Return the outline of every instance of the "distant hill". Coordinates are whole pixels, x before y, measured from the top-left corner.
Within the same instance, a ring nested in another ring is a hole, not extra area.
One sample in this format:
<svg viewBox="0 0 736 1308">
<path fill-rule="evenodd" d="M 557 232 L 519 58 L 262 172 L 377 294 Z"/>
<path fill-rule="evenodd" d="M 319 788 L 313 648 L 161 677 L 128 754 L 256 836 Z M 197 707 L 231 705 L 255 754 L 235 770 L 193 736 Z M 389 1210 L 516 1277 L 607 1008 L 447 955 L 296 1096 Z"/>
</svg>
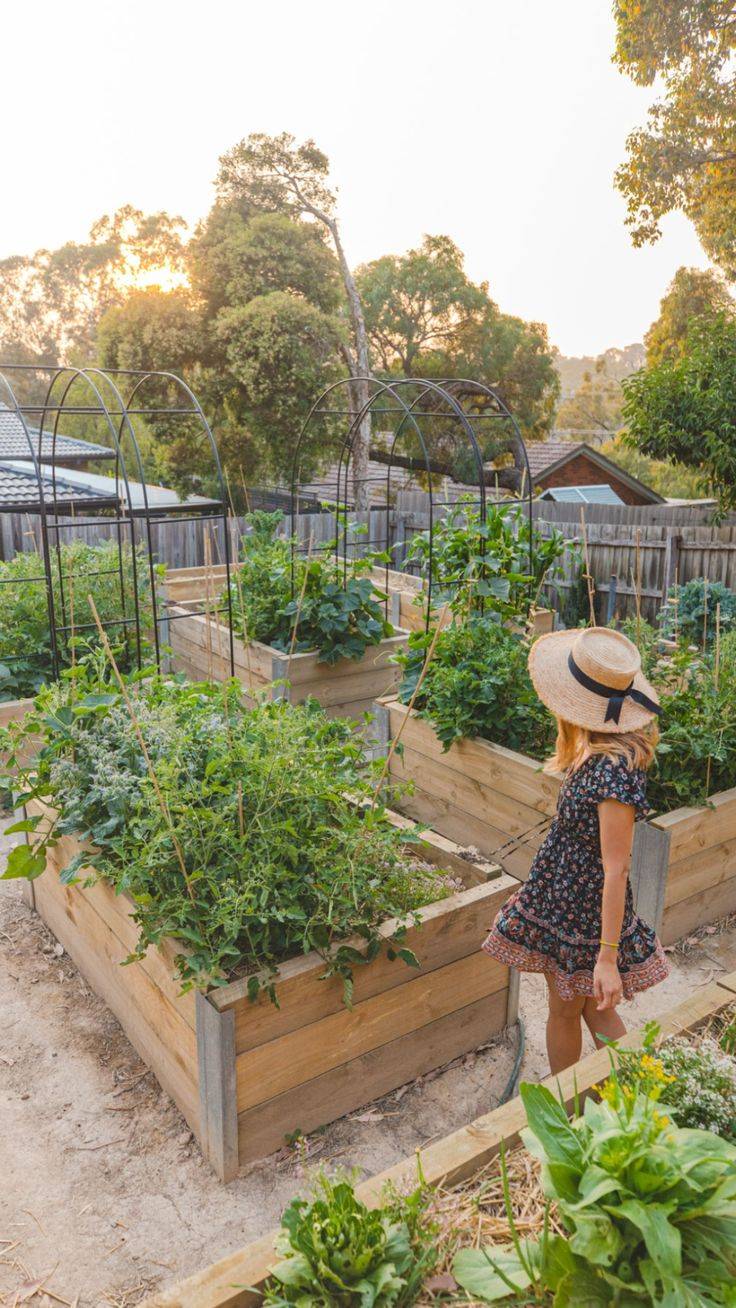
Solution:
<svg viewBox="0 0 736 1308">
<path fill-rule="evenodd" d="M 644 366 L 645 360 L 645 346 L 641 343 L 635 343 L 622 348 L 611 347 L 598 356 L 584 356 L 580 357 L 559 355 L 556 360 L 557 371 L 560 377 L 562 398 L 573 396 L 577 391 L 582 383 L 586 373 L 594 374 L 599 361 L 603 361 L 607 377 L 618 381 Z"/>
</svg>

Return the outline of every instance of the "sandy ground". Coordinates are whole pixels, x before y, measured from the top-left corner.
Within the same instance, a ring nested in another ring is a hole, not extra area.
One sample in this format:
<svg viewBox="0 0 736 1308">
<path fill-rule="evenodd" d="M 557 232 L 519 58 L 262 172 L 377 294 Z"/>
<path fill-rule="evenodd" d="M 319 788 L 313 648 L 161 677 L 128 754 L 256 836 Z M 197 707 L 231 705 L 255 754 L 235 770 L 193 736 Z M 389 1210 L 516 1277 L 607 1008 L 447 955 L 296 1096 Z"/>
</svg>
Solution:
<svg viewBox="0 0 736 1308">
<path fill-rule="evenodd" d="M 54 1293 L 45 1303 L 131 1308 L 153 1288 L 195 1271 L 270 1229 L 313 1163 L 352 1166 L 372 1174 L 496 1105 L 507 1083 L 516 1054 L 516 1032 L 311 1137 L 302 1156 L 288 1150 L 250 1168 L 226 1189 L 212 1176 L 179 1113 L 146 1070 L 107 1008 L 96 998 L 40 921 L 22 902 L 17 884 L 0 882 L 0 1303 L 42 1305 L 45 1291 Z M 629 1020 L 651 1016 L 736 965 L 736 929 L 705 934 L 672 957 L 673 971 L 667 982 L 628 1007 Z M 545 1074 L 543 986 L 536 977 L 523 979 L 521 1005 L 528 1040 L 522 1076 L 533 1080 Z"/>
</svg>

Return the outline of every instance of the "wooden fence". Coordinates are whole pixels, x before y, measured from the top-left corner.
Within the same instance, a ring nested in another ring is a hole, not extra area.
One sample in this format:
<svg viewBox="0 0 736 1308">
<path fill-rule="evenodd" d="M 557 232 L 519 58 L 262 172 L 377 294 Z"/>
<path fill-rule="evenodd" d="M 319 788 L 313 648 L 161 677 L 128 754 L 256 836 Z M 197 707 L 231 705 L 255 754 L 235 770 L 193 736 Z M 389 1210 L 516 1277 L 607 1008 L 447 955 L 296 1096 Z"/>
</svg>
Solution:
<svg viewBox="0 0 736 1308">
<path fill-rule="evenodd" d="M 634 614 L 638 590 L 643 617 L 653 619 L 671 585 L 704 576 L 736 589 L 736 514 L 717 526 L 701 519 L 711 514 L 700 506 L 655 506 L 639 509 L 622 506 L 585 506 L 580 515 L 570 506 L 534 502 L 536 524 L 546 535 L 559 530 L 576 549 L 567 555 L 563 577 L 547 592 L 551 606 L 561 608 L 578 578 L 578 558 L 587 543 L 590 571 L 595 583 L 598 620 L 604 621 L 614 612 L 621 616 Z M 400 493 L 394 507 L 350 516 L 363 530 L 353 538 L 354 549 L 390 550 L 394 567 L 402 569 L 406 558 L 406 543 L 415 532 L 429 527 L 428 498 L 422 492 Z M 172 568 L 198 567 L 205 562 L 205 531 L 210 535 L 209 556 L 214 564 L 224 560 L 223 524 L 172 518 L 150 524 L 153 557 Z M 28 515 L 0 514 L 0 558 L 10 559 L 17 551 L 39 548 L 39 520 Z M 335 516 L 329 513 L 306 513 L 297 516 L 296 531 L 303 547 L 316 553 L 328 548 L 336 533 Z M 91 542 L 112 537 L 116 527 L 100 518 L 77 520 L 63 538 L 74 535 Z M 243 518 L 231 521 L 233 552 L 244 527 Z M 143 520 L 136 521 L 136 540 L 146 542 L 146 528 Z M 434 512 L 436 522 L 447 509 L 439 505 Z M 615 511 L 618 521 L 599 520 Z M 631 515 L 646 515 L 643 522 Z"/>
</svg>

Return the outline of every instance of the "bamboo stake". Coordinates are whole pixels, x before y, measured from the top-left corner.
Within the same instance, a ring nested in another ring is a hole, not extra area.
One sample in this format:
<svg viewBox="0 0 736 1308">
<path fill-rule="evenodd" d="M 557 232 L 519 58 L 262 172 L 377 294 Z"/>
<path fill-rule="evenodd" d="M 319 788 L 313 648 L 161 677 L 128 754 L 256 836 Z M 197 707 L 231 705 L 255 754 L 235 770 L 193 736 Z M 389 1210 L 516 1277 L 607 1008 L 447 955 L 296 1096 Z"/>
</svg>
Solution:
<svg viewBox="0 0 736 1308">
<path fill-rule="evenodd" d="M 584 575 L 586 580 L 587 585 L 591 626 L 596 626 L 595 603 L 595 588 L 593 578 L 590 572 L 590 564 L 587 531 L 583 505 L 580 509 L 581 532 L 584 552 L 585 571 Z"/>
<path fill-rule="evenodd" d="M 637 526 L 635 536 L 636 570 L 635 597 L 636 603 L 636 623 L 637 645 L 640 645 L 641 639 L 641 567 L 642 563 L 641 556 L 641 530 Z"/>
<path fill-rule="evenodd" d="M 205 626 L 208 669 L 208 675 L 210 682 L 214 681 L 211 611 L 211 551 L 209 534 L 205 528 L 203 541 L 205 581 L 205 615 L 206 619 Z"/>
<path fill-rule="evenodd" d="M 708 579 L 707 576 L 704 580 L 704 602 L 703 625 L 703 652 L 705 652 L 707 643 L 708 611 Z"/>
<path fill-rule="evenodd" d="M 102 625 L 93 597 L 89 593 L 88 601 L 106 657 L 111 666 L 125 703 L 152 782 L 161 811 L 169 830 L 188 893 L 193 902 L 195 898 L 187 871 L 182 848 L 175 831 L 168 806 L 162 792 L 133 704 L 111 648 L 107 634 Z"/>
</svg>

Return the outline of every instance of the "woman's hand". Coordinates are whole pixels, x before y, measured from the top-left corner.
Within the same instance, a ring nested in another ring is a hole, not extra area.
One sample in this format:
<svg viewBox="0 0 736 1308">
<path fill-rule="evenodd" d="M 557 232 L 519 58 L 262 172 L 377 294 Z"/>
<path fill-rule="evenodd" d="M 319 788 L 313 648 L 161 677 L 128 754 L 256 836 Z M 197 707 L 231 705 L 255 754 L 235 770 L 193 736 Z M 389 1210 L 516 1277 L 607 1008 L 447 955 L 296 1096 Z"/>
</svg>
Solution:
<svg viewBox="0 0 736 1308">
<path fill-rule="evenodd" d="M 620 974 L 614 957 L 600 956 L 596 964 L 593 976 L 593 990 L 599 1012 L 615 1009 L 622 999 L 622 984 Z"/>
</svg>

